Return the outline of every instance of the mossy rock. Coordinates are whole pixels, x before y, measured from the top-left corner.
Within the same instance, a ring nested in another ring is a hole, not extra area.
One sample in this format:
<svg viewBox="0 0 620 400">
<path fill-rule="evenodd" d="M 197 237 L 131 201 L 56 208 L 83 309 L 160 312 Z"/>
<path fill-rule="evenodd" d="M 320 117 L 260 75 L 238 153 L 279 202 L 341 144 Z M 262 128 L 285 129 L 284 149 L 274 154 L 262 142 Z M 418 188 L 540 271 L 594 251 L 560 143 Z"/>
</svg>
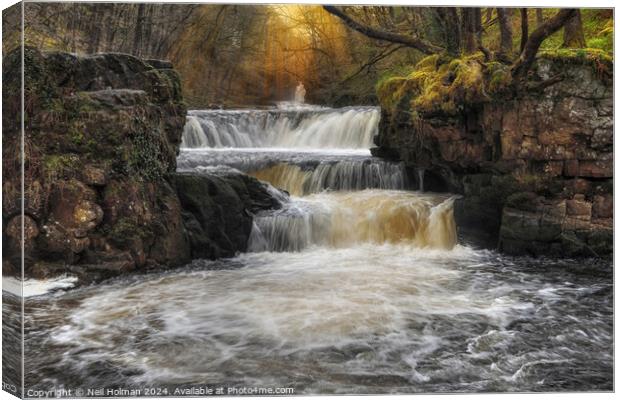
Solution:
<svg viewBox="0 0 620 400">
<path fill-rule="evenodd" d="M 110 241 L 121 248 L 125 247 L 137 238 L 151 240 L 154 236 L 153 231 L 149 225 L 140 223 L 130 218 L 120 218 L 114 225 L 107 229 L 108 237 Z"/>
<path fill-rule="evenodd" d="M 593 48 L 587 48 L 575 49 L 563 48 L 561 49 L 540 51 L 536 57 L 540 59 L 547 59 L 564 64 L 583 65 L 590 65 L 598 72 L 613 73 L 613 54 L 604 50 Z"/>
<path fill-rule="evenodd" d="M 385 78 L 377 84 L 377 96 L 382 107 L 392 111 L 407 95 L 409 99 L 408 108 L 412 114 L 421 114 L 430 115 L 435 114 L 456 115 L 470 107 L 492 100 L 493 96 L 497 96 L 506 92 L 512 84 L 512 80 L 509 68 L 501 63 L 484 61 L 484 56 L 481 52 L 451 59 L 441 55 L 431 55 L 418 62 L 412 72 L 405 76 Z"/>
</svg>

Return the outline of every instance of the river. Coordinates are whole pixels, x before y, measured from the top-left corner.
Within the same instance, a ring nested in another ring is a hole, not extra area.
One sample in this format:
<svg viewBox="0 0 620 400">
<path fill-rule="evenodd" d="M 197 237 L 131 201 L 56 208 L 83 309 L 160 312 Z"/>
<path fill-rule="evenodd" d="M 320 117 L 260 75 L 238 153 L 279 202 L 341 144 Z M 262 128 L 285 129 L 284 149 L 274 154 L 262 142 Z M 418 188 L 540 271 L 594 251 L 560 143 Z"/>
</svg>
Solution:
<svg viewBox="0 0 620 400">
<path fill-rule="evenodd" d="M 36 391 L 54 388 L 165 388 L 170 391 L 197 386 L 294 388 L 294 394 L 612 390 L 613 373 L 612 264 L 603 261 L 511 257 L 459 244 L 452 212 L 453 195 L 410 190 L 419 187 L 402 164 L 372 158 L 369 151 L 379 120 L 379 110 L 370 107 L 327 108 L 287 104 L 270 110 L 190 111 L 177 169 L 199 173 L 235 168 L 290 192 L 290 198 L 282 197 L 283 209 L 257 214 L 247 253 L 218 261 L 195 260 L 184 268 L 156 274 L 128 276 L 92 286 L 71 289 L 71 278 L 42 283 L 29 281 L 25 292 L 26 386 Z M 9 278 L 5 280 L 3 295 L 7 338 L 18 323 L 7 314 L 20 308 Z"/>
</svg>

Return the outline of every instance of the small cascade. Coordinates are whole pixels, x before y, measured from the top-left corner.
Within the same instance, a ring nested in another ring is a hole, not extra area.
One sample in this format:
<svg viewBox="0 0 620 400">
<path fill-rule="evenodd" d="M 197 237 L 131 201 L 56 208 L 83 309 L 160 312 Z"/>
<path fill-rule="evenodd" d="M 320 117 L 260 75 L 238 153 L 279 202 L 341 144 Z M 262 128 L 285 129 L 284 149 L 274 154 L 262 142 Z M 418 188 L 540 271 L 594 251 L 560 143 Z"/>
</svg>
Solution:
<svg viewBox="0 0 620 400">
<path fill-rule="evenodd" d="M 184 128 L 181 145 L 182 148 L 196 148 L 207 147 L 209 146 L 209 142 L 204 132 L 198 119 L 192 116 L 188 116 Z"/>
<path fill-rule="evenodd" d="M 419 190 L 420 192 L 424 192 L 424 179 L 425 169 L 423 168 L 418 168 L 417 170 L 418 176 Z"/>
<path fill-rule="evenodd" d="M 323 193 L 292 200 L 289 205 L 278 211 L 258 216 L 255 220 L 255 226 L 248 246 L 251 251 L 298 251 L 313 245 L 327 246 L 338 248 L 349 247 L 365 243 L 379 244 L 390 243 L 395 244 L 404 243 L 421 248 L 450 249 L 456 245 L 456 228 L 453 217 L 453 198 L 442 198 L 435 196 L 422 196 L 412 193 L 397 191 L 373 190 L 365 190 L 357 192 L 345 192 Z"/>
<path fill-rule="evenodd" d="M 204 149 L 199 151 L 183 151 L 177 161 L 178 170 L 189 172 L 206 168 L 225 165 L 251 175 L 276 187 L 285 190 L 296 197 L 327 190 L 360 190 L 372 188 L 381 189 L 403 190 L 408 187 L 407 175 L 403 163 L 387 161 L 364 154 L 351 153 L 341 154 L 326 154 L 310 152 L 284 152 Z"/>
<path fill-rule="evenodd" d="M 317 193 L 328 189 L 333 190 L 360 190 L 372 188 L 385 189 L 404 189 L 405 183 L 404 168 L 402 164 L 373 160 L 354 161 L 329 162 L 322 162 L 311 168 L 285 163 L 280 163 L 261 170 L 250 172 L 249 174 L 274 186 L 283 189 L 296 196 L 301 196 L 312 193 Z"/>
<path fill-rule="evenodd" d="M 182 148 L 259 148 L 270 147 L 274 148 L 353 149 L 367 149 L 371 147 L 373 138 L 377 133 L 380 116 L 379 110 L 374 107 L 351 107 L 336 109 L 308 106 L 297 107 L 289 109 L 251 110 L 212 110 L 190 111 L 187 120 L 187 125 L 183 135 Z"/>
<path fill-rule="evenodd" d="M 301 104 L 305 103 L 305 100 L 306 90 L 302 82 L 301 83 L 300 81 L 295 90 L 295 95 L 294 99 L 296 103 Z"/>
</svg>

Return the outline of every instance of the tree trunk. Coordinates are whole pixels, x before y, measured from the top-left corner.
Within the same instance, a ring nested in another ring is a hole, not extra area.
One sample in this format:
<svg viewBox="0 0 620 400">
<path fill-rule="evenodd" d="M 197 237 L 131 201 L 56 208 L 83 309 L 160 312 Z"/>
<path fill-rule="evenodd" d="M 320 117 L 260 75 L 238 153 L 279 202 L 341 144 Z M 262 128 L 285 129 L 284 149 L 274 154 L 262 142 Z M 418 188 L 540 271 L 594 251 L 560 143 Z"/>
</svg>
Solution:
<svg viewBox="0 0 620 400">
<path fill-rule="evenodd" d="M 141 54 L 142 41 L 143 37 L 144 19 L 145 10 L 146 4 L 140 3 L 138 6 L 138 12 L 136 24 L 133 44 L 132 49 L 132 54 L 136 56 L 140 56 Z"/>
<path fill-rule="evenodd" d="M 562 47 L 567 48 L 582 48 L 586 47 L 586 43 L 583 31 L 581 16 L 579 9 L 574 11 L 576 11 L 574 16 L 568 20 L 564 27 L 563 43 Z"/>
<path fill-rule="evenodd" d="M 461 46 L 461 36 L 459 18 L 456 7 L 437 7 L 433 9 L 440 25 L 441 25 L 446 52 L 453 57 L 459 57 Z"/>
<path fill-rule="evenodd" d="M 461 8 L 461 20 L 462 42 L 462 49 L 465 54 L 471 54 L 475 52 L 478 47 L 476 38 L 475 23 L 475 17 L 474 8 Z"/>
<path fill-rule="evenodd" d="M 483 33 L 482 26 L 482 13 L 481 8 L 474 8 L 474 30 L 477 43 L 477 46 L 482 46 L 482 31 Z"/>
<path fill-rule="evenodd" d="M 544 23 L 543 10 L 542 8 L 536 8 L 536 19 L 537 27 L 539 27 Z"/>
<path fill-rule="evenodd" d="M 521 35 L 520 52 L 522 52 L 528 39 L 529 32 L 528 25 L 528 9 L 526 8 L 522 8 L 520 9 L 521 17 Z"/>
<path fill-rule="evenodd" d="M 524 79 L 535 60 L 536 55 L 540 46 L 545 39 L 563 27 L 567 23 L 569 19 L 573 17 L 576 11 L 575 9 L 561 9 L 555 16 L 549 19 L 542 25 L 534 31 L 533 31 L 525 45 L 524 49 L 521 53 L 518 59 L 512 66 L 512 74 L 516 84 L 519 85 Z"/>
<path fill-rule="evenodd" d="M 485 24 L 489 24 L 492 18 L 493 12 L 493 8 L 488 8 L 486 9 Z"/>
<path fill-rule="evenodd" d="M 87 53 L 90 54 L 97 53 L 99 49 L 103 24 L 102 23 L 105 15 L 107 4 L 99 4 L 95 5 L 96 9 L 91 20 L 91 24 L 90 38 L 87 50 Z"/>
<path fill-rule="evenodd" d="M 504 8 L 497 8 L 498 19 L 500 27 L 500 48 L 497 57 L 500 61 L 509 62 L 512 58 L 512 54 L 513 36 L 511 22 L 511 10 Z"/>
</svg>

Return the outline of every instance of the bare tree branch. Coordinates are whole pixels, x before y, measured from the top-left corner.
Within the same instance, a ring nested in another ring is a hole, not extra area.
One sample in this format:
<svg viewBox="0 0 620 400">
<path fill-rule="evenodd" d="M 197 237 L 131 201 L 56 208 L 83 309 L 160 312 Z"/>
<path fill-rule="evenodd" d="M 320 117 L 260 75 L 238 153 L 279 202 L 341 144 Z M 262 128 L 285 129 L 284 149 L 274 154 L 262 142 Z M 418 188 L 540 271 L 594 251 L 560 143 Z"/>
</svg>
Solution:
<svg viewBox="0 0 620 400">
<path fill-rule="evenodd" d="M 367 62 L 360 67 L 357 71 L 340 82 L 340 84 L 343 84 L 350 80 L 359 74 L 365 69 L 369 70 L 371 66 L 385 58 L 389 56 L 393 53 L 405 47 L 407 47 L 403 45 L 399 45 L 392 48 L 387 48 L 372 58 Z"/>
<path fill-rule="evenodd" d="M 444 49 L 429 42 L 422 39 L 379 30 L 373 28 L 362 24 L 358 22 L 337 7 L 324 5 L 323 8 L 331 14 L 339 18 L 349 26 L 350 28 L 371 38 L 404 45 L 416 49 L 425 54 L 432 54 L 444 51 Z"/>
</svg>

